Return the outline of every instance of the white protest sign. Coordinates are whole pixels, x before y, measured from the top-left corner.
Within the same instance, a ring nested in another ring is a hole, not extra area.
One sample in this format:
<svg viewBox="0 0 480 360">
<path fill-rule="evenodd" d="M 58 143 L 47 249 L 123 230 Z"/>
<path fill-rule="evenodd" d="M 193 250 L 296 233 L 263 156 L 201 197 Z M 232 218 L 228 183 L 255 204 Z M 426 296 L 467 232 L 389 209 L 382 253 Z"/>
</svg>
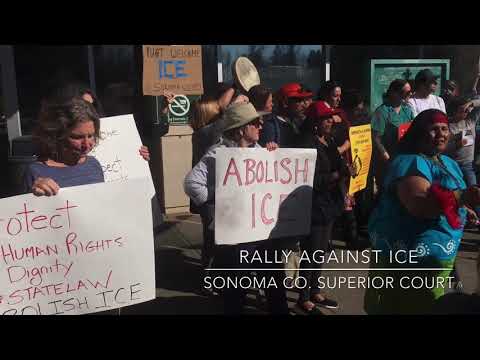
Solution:
<svg viewBox="0 0 480 360">
<path fill-rule="evenodd" d="M 472 133 L 472 130 L 468 129 L 469 130 L 463 130 L 462 132 L 462 136 L 463 146 L 465 147 L 474 145 L 475 141 L 475 139 Z"/>
<path fill-rule="evenodd" d="M 155 193 L 155 191 L 148 164 L 139 154 L 139 150 L 142 145 L 142 143 L 132 114 L 104 118 L 100 119 L 100 139 L 98 144 L 89 155 L 95 156 L 100 163 L 104 172 L 105 182 L 120 181 L 135 178 L 149 178 L 151 183 L 150 192 L 151 198 Z"/>
<path fill-rule="evenodd" d="M 306 234 L 310 233 L 312 195 L 312 190 L 316 159 L 316 150 L 310 149 L 280 149 L 270 152 L 265 149 L 257 148 L 218 148 L 216 155 L 215 219 L 215 244 L 235 244 L 288 236 Z"/>
<path fill-rule="evenodd" d="M 133 179 L 109 184 L 104 183 L 64 188 L 54 197 L 37 197 L 32 194 L 21 195 L 0 200 L 0 314 L 78 314 L 104 311 L 155 299 L 154 247 L 150 203 L 146 195 L 149 185 L 147 179 Z"/>
</svg>

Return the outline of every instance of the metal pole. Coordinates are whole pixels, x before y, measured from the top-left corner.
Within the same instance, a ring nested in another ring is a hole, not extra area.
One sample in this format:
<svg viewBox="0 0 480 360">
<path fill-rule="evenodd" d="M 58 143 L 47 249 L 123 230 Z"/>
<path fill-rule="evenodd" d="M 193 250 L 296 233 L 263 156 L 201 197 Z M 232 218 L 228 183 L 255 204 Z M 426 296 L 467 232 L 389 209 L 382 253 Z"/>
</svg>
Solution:
<svg viewBox="0 0 480 360">
<path fill-rule="evenodd" d="M 216 54 L 217 72 L 217 81 L 218 83 L 223 82 L 223 63 L 221 57 L 221 45 L 217 45 L 216 48 Z"/>
<path fill-rule="evenodd" d="M 87 46 L 88 58 L 89 78 L 90 87 L 95 94 L 96 94 L 96 88 L 95 73 L 94 56 L 93 52 L 93 48 L 92 44 Z"/>
<path fill-rule="evenodd" d="M 330 64 L 331 58 L 330 60 L 331 53 L 330 55 L 331 49 L 331 45 L 325 45 L 325 81 L 329 81 L 330 79 Z"/>
</svg>

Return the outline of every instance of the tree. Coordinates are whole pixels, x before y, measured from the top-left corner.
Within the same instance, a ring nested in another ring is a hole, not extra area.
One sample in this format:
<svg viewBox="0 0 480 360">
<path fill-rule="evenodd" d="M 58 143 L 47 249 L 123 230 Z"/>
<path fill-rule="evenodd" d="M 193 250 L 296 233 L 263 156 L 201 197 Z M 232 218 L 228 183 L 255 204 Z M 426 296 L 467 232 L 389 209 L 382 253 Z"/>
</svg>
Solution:
<svg viewBox="0 0 480 360">
<path fill-rule="evenodd" d="M 297 65 L 297 61 L 298 55 L 300 49 L 295 45 L 287 45 L 286 48 L 284 61 L 284 65 L 290 66 L 294 66 Z"/>
<path fill-rule="evenodd" d="M 231 80 L 231 76 L 232 72 L 231 69 L 232 63 L 232 59 L 231 52 L 229 51 L 223 51 L 222 53 L 223 65 L 224 63 L 223 72 L 223 77 L 224 82 Z"/>
<path fill-rule="evenodd" d="M 307 67 L 310 68 L 317 68 L 322 66 L 322 57 L 321 50 L 311 50 L 307 58 Z"/>
<path fill-rule="evenodd" d="M 271 58 L 271 64 L 275 66 L 276 65 L 281 65 L 283 62 L 283 50 L 281 45 L 275 45 Z"/>
<path fill-rule="evenodd" d="M 248 48 L 248 54 L 247 56 L 257 68 L 262 68 L 266 66 L 265 61 L 263 53 L 265 48 L 265 46 L 261 45 L 249 45 Z"/>
</svg>

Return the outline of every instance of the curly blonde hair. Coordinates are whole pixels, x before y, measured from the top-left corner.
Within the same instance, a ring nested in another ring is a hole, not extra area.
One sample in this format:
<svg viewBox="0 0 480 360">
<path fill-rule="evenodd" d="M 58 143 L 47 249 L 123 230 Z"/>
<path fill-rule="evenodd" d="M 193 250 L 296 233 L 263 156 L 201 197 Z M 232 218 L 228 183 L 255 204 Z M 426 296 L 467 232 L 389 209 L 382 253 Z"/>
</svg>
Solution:
<svg viewBox="0 0 480 360">
<path fill-rule="evenodd" d="M 203 127 L 215 121 L 220 117 L 221 113 L 221 109 L 218 101 L 213 99 L 204 100 L 200 99 L 194 103 L 193 108 L 192 114 L 189 121 L 189 124 L 194 131 L 198 130 Z"/>
</svg>

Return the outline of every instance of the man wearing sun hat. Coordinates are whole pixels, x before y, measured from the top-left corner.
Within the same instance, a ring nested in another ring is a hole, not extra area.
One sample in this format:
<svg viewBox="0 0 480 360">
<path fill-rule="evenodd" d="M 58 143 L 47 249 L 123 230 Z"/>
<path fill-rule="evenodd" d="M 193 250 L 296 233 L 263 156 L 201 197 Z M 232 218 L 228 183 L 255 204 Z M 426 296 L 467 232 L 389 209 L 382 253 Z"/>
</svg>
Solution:
<svg viewBox="0 0 480 360">
<path fill-rule="evenodd" d="M 265 120 L 259 143 L 263 145 L 270 142 L 274 142 L 280 147 L 295 147 L 299 133 L 299 130 L 305 118 L 304 113 L 307 107 L 309 101 L 312 97 L 313 93 L 306 90 L 298 83 L 288 83 L 281 87 L 277 94 L 278 109 L 277 112 Z"/>
<path fill-rule="evenodd" d="M 208 230 L 205 234 L 206 249 L 215 253 L 214 267 L 221 268 L 237 268 L 245 265 L 239 263 L 240 259 L 239 254 L 241 250 L 246 250 L 252 253 L 256 249 L 260 251 L 272 251 L 272 241 L 267 240 L 259 242 L 225 246 L 214 246 L 215 187 L 215 156 L 219 148 L 226 147 L 234 147 L 243 148 L 252 147 L 262 149 L 257 143 L 259 139 L 259 133 L 262 128 L 262 115 L 267 113 L 257 112 L 251 103 L 239 103 L 229 106 L 225 111 L 221 120 L 222 135 L 218 143 L 208 150 L 199 162 L 186 176 L 184 182 L 184 191 L 200 209 L 202 216 L 202 221 Z M 282 285 L 284 274 L 281 270 L 265 275 L 275 277 L 275 283 L 280 284 L 278 288 L 265 289 L 269 300 L 270 312 L 276 314 L 288 314 L 288 308 L 285 289 Z M 246 294 L 245 289 L 237 288 L 222 289 L 226 314 L 237 315 L 243 313 L 243 305 Z M 230 277 L 240 276 L 246 272 L 239 272 L 225 275 Z"/>
</svg>

